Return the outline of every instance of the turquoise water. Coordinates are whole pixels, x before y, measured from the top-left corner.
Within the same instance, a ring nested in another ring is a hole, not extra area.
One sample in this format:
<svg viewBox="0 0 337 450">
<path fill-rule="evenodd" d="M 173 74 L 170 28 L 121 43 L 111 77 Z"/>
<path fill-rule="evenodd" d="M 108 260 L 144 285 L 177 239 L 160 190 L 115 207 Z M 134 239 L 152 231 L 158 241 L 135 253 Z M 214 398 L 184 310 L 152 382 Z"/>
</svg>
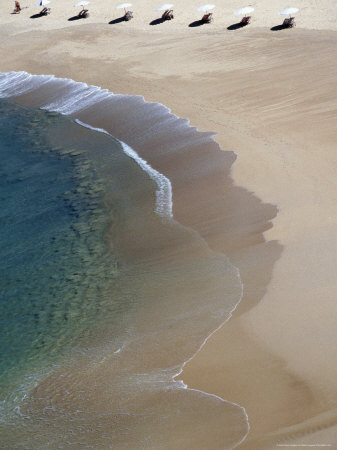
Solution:
<svg viewBox="0 0 337 450">
<path fill-rule="evenodd" d="M 88 160 L 81 154 L 76 154 L 75 150 L 64 147 L 53 148 L 48 140 L 48 135 L 59 122 L 72 122 L 65 118 L 42 111 L 29 110 L 1 100 L 0 105 L 0 150 L 2 163 L 0 169 L 0 221 L 1 225 L 0 242 L 0 312 L 1 328 L 0 351 L 0 385 L 2 393 L 6 395 L 17 384 L 22 382 L 24 375 L 43 369 L 50 363 L 55 362 L 81 339 L 89 323 L 93 323 L 98 312 L 100 283 L 113 274 L 115 263 L 111 255 L 106 252 L 103 239 L 107 224 L 102 203 L 100 184 Z"/>
</svg>

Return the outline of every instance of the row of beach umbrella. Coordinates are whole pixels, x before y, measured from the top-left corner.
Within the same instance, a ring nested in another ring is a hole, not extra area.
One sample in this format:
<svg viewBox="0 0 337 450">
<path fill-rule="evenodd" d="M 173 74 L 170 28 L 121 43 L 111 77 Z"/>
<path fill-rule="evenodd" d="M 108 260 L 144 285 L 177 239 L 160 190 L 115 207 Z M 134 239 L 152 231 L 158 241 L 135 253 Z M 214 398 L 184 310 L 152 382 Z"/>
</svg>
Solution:
<svg viewBox="0 0 337 450">
<path fill-rule="evenodd" d="M 248 7 L 244 7 L 234 11 L 234 15 L 246 15 L 252 13 L 254 10 L 254 8 L 249 6 Z M 280 15 L 289 15 L 296 14 L 299 10 L 299 8 L 290 7 L 280 11 L 279 12 Z M 197 11 L 202 12 L 207 12 L 215 8 L 215 4 L 207 4 L 201 6 L 197 8 Z M 163 4 L 155 10 L 160 11 L 164 11 L 170 9 L 175 5 L 172 4 Z M 131 7 L 133 3 L 122 3 L 115 8 L 120 9 L 125 9 Z M 73 6 L 84 6 L 89 4 L 89 1 L 84 0 Z M 40 0 L 42 1 L 46 1 L 49 3 L 50 0 Z"/>
<path fill-rule="evenodd" d="M 248 7 L 244 7 L 234 11 L 234 15 L 246 15 L 252 13 L 254 10 L 254 8 L 249 6 Z M 300 8 L 290 7 L 280 11 L 279 12 L 280 15 L 289 15 L 296 14 Z M 215 8 L 215 4 L 207 4 L 201 6 L 197 8 L 197 11 L 202 12 L 207 12 Z M 160 11 L 164 11 L 170 9 L 175 5 L 172 4 L 163 4 L 155 10 Z M 125 9 L 130 7 L 133 5 L 130 3 L 122 3 L 115 8 L 120 9 Z M 89 4 L 89 1 L 84 0 L 77 3 L 73 6 L 79 7 L 77 6 L 85 6 Z M 50 0 L 41 0 L 41 2 L 50 2 Z"/>
<path fill-rule="evenodd" d="M 41 0 L 35 4 L 37 5 L 35 6 L 45 6 L 51 3 L 51 0 Z M 75 4 L 74 7 L 83 7 L 89 4 L 90 4 L 90 2 L 86 0 L 84 0 Z"/>
<path fill-rule="evenodd" d="M 41 0 L 35 4 L 37 5 L 35 6 L 45 6 L 51 3 L 51 0 Z M 75 4 L 74 7 L 83 7 L 91 3 L 88 1 L 84 0 Z"/>
<path fill-rule="evenodd" d="M 253 9 L 255 8 L 247 6 L 249 7 L 244 7 L 234 11 L 234 14 L 239 15 L 246 15 L 251 13 L 255 10 Z M 280 15 L 287 15 L 291 16 L 293 14 L 297 14 L 295 13 L 299 12 L 299 8 L 291 7 L 287 8 L 286 8 L 280 11 L 279 12 Z"/>
<path fill-rule="evenodd" d="M 243 16 L 252 13 L 254 10 L 254 8 L 250 6 L 246 6 L 243 8 L 238 9 L 233 13 L 238 16 Z M 290 15 L 295 14 L 300 10 L 297 8 L 286 8 L 279 12 L 279 14 L 284 15 Z M 215 8 L 215 5 L 204 5 L 197 7 L 197 11 L 203 12 L 207 12 Z M 174 5 L 170 3 L 166 3 L 158 7 L 155 11 L 165 11 L 169 9 L 173 8 Z M 132 7 L 132 3 L 123 3 L 115 7 L 118 9 L 124 9 Z M 77 3 L 73 6 L 84 6 L 89 5 L 90 1 L 84 0 Z M 41 2 L 50 2 L 50 0 L 41 0 Z"/>
<path fill-rule="evenodd" d="M 247 6 L 234 11 L 234 15 L 246 15 L 251 13 L 255 10 L 253 7 Z M 299 8 L 289 7 L 279 11 L 279 15 L 288 15 L 290 16 L 297 13 L 299 10 Z M 201 6 L 197 8 L 197 11 L 202 12 L 207 12 L 215 8 L 215 4 L 207 4 Z M 175 5 L 171 4 L 164 4 L 155 9 L 158 11 L 163 11 L 171 9 Z M 83 7 L 89 5 L 90 1 L 85 0 L 81 0 L 81 1 L 75 4 L 74 7 Z M 115 8 L 120 9 L 124 9 L 126 12 L 126 8 L 132 7 L 132 3 L 122 3 Z M 51 0 L 41 0 L 35 5 L 40 6 L 45 6 L 50 4 Z"/>
</svg>

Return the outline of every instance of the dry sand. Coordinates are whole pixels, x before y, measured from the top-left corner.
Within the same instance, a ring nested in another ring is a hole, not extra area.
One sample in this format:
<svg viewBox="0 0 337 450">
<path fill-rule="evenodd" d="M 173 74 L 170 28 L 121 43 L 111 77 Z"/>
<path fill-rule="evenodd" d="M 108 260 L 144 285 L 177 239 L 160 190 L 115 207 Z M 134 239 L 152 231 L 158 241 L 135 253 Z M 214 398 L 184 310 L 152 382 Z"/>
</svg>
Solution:
<svg viewBox="0 0 337 450">
<path fill-rule="evenodd" d="M 265 202 L 279 206 L 279 213 L 271 228 L 264 233 L 267 244 L 254 240 L 234 245 L 230 252 L 231 260 L 240 268 L 246 288 L 242 302 L 231 320 L 211 338 L 195 358 L 188 363 L 181 377 L 189 386 L 219 395 L 246 408 L 251 426 L 250 433 L 240 449 L 271 449 L 281 445 L 327 445 L 337 449 L 336 326 L 337 261 L 336 116 L 336 11 L 332 1 L 298 1 L 295 5 L 301 8 L 296 29 L 273 32 L 269 28 L 281 22 L 276 10 L 288 6 L 279 0 L 272 3 L 263 0 L 257 4 L 252 25 L 242 30 L 230 31 L 225 28 L 236 20 L 231 11 L 241 6 L 232 0 L 215 10 L 215 24 L 189 29 L 188 24 L 200 16 L 190 2 L 175 6 L 175 21 L 152 27 L 147 24 L 158 16 L 151 1 L 143 0 L 134 8 L 135 20 L 110 26 L 107 22 L 118 17 L 113 5 L 93 3 L 89 20 L 68 22 L 75 9 L 65 0 L 54 1 L 50 17 L 28 19 L 37 10 L 32 4 L 19 15 L 10 15 L 8 5 L 0 4 L 1 36 L 1 71 L 24 70 L 35 74 L 50 73 L 101 86 L 116 93 L 141 94 L 149 101 L 162 102 L 180 117 L 186 117 L 201 130 L 217 132 L 216 139 L 224 150 L 234 150 L 238 155 L 232 174 L 236 184 L 256 193 Z"/>
</svg>

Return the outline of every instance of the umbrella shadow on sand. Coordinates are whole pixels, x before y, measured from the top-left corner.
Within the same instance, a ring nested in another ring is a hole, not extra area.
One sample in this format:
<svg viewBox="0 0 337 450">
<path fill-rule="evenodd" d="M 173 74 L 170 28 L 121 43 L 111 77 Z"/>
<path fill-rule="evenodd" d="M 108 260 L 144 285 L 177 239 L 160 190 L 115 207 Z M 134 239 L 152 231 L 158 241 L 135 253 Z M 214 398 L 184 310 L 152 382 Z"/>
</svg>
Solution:
<svg viewBox="0 0 337 450">
<path fill-rule="evenodd" d="M 78 15 L 76 15 L 67 19 L 69 20 L 67 21 L 73 21 L 82 19 L 85 18 Z"/>
<path fill-rule="evenodd" d="M 286 27 L 282 24 L 280 25 L 275 26 L 269 29 L 272 31 L 278 31 L 286 29 L 288 27 Z"/>
<path fill-rule="evenodd" d="M 152 25 L 152 26 L 161 24 L 165 22 L 165 19 L 161 18 L 157 18 L 157 19 L 151 21 L 149 24 Z"/>
<path fill-rule="evenodd" d="M 189 24 L 189 27 L 196 27 L 204 25 L 206 22 L 201 21 L 203 20 L 198 20 L 196 21 L 195 21 Z"/>
<path fill-rule="evenodd" d="M 239 22 L 234 24 L 233 24 L 227 27 L 227 30 L 236 30 L 244 27 L 248 25 L 248 23 L 245 23 Z"/>
<path fill-rule="evenodd" d="M 35 14 L 31 16 L 30 15 L 30 19 L 35 19 L 40 18 L 45 16 L 43 15 L 39 14 L 41 13 L 36 13 L 38 14 Z"/>
<path fill-rule="evenodd" d="M 109 24 L 116 24 L 118 23 L 125 22 L 125 20 L 124 16 L 121 16 L 121 17 L 114 19 L 109 22 Z"/>
</svg>

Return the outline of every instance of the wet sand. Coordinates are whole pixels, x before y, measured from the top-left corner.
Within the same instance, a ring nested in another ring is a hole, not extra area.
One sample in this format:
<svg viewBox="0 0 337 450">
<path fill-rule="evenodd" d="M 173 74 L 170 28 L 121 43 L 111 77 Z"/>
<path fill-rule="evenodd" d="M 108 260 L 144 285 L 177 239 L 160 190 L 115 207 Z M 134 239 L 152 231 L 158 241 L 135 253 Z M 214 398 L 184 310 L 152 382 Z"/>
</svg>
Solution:
<svg viewBox="0 0 337 450">
<path fill-rule="evenodd" d="M 336 282 L 336 185 L 335 178 L 336 102 L 335 98 L 336 68 L 336 32 L 328 30 L 294 29 L 277 33 L 265 28 L 250 27 L 239 33 L 219 32 L 219 27 L 198 29 L 198 36 L 176 26 L 174 35 L 166 27 L 159 31 L 140 29 L 136 23 L 122 32 L 106 24 L 82 23 L 81 28 L 67 26 L 62 30 L 44 29 L 42 42 L 41 31 L 29 30 L 30 25 L 25 23 L 26 31 L 21 33 L 18 24 L 13 29 L 9 23 L 4 27 L 1 71 L 24 70 L 33 73 L 49 73 L 105 87 L 116 93 L 143 95 L 147 101 L 161 102 L 181 117 L 186 117 L 201 130 L 217 132 L 216 139 L 223 151 L 236 151 L 238 158 L 231 168 L 237 195 L 242 189 L 253 192 L 266 204 L 279 206 L 278 217 L 273 206 L 261 215 L 258 198 L 251 212 L 240 205 L 240 195 L 231 197 L 229 211 L 219 198 L 226 200 L 221 178 L 198 180 L 198 171 L 186 195 L 202 205 L 199 217 L 195 208 L 186 209 L 184 190 L 180 189 L 174 212 L 178 220 L 196 229 L 206 240 L 210 247 L 227 253 L 240 271 L 244 285 L 244 298 L 233 317 L 185 367 L 181 377 L 188 386 L 215 394 L 245 407 L 251 427 L 248 437 L 239 448 L 256 449 L 273 449 L 279 444 L 315 444 L 337 446 L 335 433 L 337 393 L 335 386 L 336 373 L 335 312 Z M 158 161 L 158 169 L 176 176 L 179 188 L 177 166 L 166 161 Z M 108 128 L 102 116 L 93 125 Z M 218 220 L 211 220 L 214 211 L 219 211 Z M 211 436 L 205 448 L 214 448 Z M 9 31 L 16 34 L 15 40 L 4 33 Z"/>
</svg>

